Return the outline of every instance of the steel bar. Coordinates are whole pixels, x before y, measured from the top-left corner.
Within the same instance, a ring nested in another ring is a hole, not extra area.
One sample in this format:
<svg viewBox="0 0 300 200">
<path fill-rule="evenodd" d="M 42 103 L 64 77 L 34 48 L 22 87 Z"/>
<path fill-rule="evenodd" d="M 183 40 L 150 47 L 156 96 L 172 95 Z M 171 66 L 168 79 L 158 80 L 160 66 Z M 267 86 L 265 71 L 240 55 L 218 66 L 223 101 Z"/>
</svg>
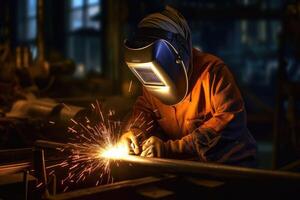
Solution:
<svg viewBox="0 0 300 200">
<path fill-rule="evenodd" d="M 70 105 L 63 104 L 55 102 L 52 100 L 40 99 L 36 99 L 34 100 L 20 100 L 15 102 L 10 112 L 5 115 L 8 117 L 16 118 L 25 117 L 31 117 L 45 119 L 49 119 L 49 116 L 50 117 L 63 124 L 67 124 L 71 118 L 75 117 L 75 116 L 85 109 L 81 107 Z"/>
<path fill-rule="evenodd" d="M 161 173 L 166 172 L 188 174 L 194 174 L 203 175 L 221 178 L 240 179 L 252 180 L 271 181 L 287 181 L 291 182 L 298 181 L 300 184 L 300 175 L 299 173 L 279 171 L 277 170 L 269 170 L 257 169 L 241 167 L 231 166 L 219 164 L 207 163 L 191 161 L 159 158 L 149 158 L 137 156 L 132 156 L 128 155 L 117 160 L 127 163 L 132 163 L 137 164 L 141 166 L 149 166 L 156 171 Z M 66 144 L 51 142 L 50 141 L 38 140 L 36 143 L 37 146 L 47 148 L 58 148 L 67 147 L 71 144 Z"/>
<path fill-rule="evenodd" d="M 25 170 L 29 170 L 32 165 L 31 162 L 23 162 L 21 163 L 16 163 L 12 164 L 0 165 L 0 176 L 3 175 L 11 174 L 15 173 L 22 172 Z"/>
<path fill-rule="evenodd" d="M 158 177 L 150 176 L 137 179 L 129 180 L 122 181 L 110 184 L 103 185 L 95 187 L 73 191 L 52 196 L 51 195 L 47 198 L 50 199 L 61 200 L 74 199 L 82 199 L 85 197 L 90 197 L 98 195 L 101 193 L 109 192 L 111 191 L 112 192 L 116 190 L 120 190 L 126 188 L 131 188 L 143 185 L 156 183 L 165 180 L 169 180 L 177 178 L 173 175 L 164 175 L 160 177 Z"/>
<path fill-rule="evenodd" d="M 55 142 L 43 140 L 37 140 L 35 143 L 35 145 L 36 147 L 45 148 L 55 149 L 60 148 L 66 148 L 71 147 L 74 145 L 67 143 L 68 144 Z"/>
<path fill-rule="evenodd" d="M 31 161 L 24 161 L 26 162 L 9 163 L 1 165 L 0 166 L 0 176 L 3 175 L 12 174 L 22 172 L 29 170 L 33 168 L 33 165 Z M 67 144 L 57 143 L 53 142 L 40 140 L 40 141 L 36 143 L 36 146 L 44 148 L 48 148 L 55 149 L 61 147 L 66 147 L 69 145 Z M 24 147 L 24 149 L 8 151 L 1 151 L 0 154 L 2 157 L 7 156 L 13 153 L 17 154 L 18 153 L 21 151 L 23 151 L 27 153 L 28 155 L 29 151 L 32 153 L 33 153 L 32 148 L 25 149 Z"/>
<path fill-rule="evenodd" d="M 27 200 L 28 198 L 28 181 L 29 171 L 27 170 L 23 173 L 23 177 L 24 189 L 24 199 Z"/>
<path fill-rule="evenodd" d="M 198 162 L 193 161 L 181 160 L 168 159 L 158 158 L 149 158 L 134 156 L 129 156 L 121 159 L 123 162 L 134 163 L 138 164 L 142 166 L 149 166 L 161 172 L 177 173 L 188 174 L 193 174 L 206 175 L 214 177 L 222 178 L 254 180 L 269 181 L 287 181 L 292 182 L 296 181 L 300 183 L 300 173 L 289 172 L 274 170 L 269 170 L 257 169 L 242 167 L 232 166 L 219 164 Z"/>
<path fill-rule="evenodd" d="M 47 186 L 48 184 L 46 170 L 44 151 L 43 149 L 36 148 L 34 152 L 34 162 L 35 176 L 37 177 L 38 181 L 38 182 L 43 184 L 43 195 L 46 197 L 50 196 L 49 195 L 48 187 Z"/>
</svg>

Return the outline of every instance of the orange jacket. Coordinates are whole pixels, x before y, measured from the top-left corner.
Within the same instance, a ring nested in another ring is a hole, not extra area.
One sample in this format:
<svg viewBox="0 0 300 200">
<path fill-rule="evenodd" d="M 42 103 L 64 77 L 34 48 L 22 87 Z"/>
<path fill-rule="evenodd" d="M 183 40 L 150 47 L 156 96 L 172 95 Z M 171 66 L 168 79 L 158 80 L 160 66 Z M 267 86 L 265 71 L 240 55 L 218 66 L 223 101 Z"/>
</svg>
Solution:
<svg viewBox="0 0 300 200">
<path fill-rule="evenodd" d="M 135 131 L 137 133 L 142 132 L 144 137 L 155 135 L 165 140 L 167 152 L 171 152 L 171 156 L 175 156 L 179 154 L 193 155 L 197 155 L 201 161 L 210 161 L 226 163 L 236 163 L 244 161 L 250 158 L 254 158 L 256 153 L 256 145 L 246 126 L 246 114 L 242 97 L 232 75 L 222 60 L 212 55 L 193 49 L 193 71 L 189 81 L 189 92 L 186 98 L 181 102 L 173 106 L 165 105 L 143 88 L 143 96 L 138 97 L 133 109 L 133 113 L 128 128 Z"/>
</svg>

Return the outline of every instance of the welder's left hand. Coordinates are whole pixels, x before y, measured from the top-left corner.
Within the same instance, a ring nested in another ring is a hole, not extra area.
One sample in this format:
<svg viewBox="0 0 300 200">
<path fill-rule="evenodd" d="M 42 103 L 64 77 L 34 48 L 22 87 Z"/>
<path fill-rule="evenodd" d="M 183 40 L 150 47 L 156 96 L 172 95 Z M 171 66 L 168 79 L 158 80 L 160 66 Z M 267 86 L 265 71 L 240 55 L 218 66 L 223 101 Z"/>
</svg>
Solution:
<svg viewBox="0 0 300 200">
<path fill-rule="evenodd" d="M 146 157 L 163 157 L 165 153 L 164 143 L 160 138 L 153 136 L 150 137 L 150 138 L 144 141 L 142 147 L 142 151 L 141 156 Z"/>
</svg>

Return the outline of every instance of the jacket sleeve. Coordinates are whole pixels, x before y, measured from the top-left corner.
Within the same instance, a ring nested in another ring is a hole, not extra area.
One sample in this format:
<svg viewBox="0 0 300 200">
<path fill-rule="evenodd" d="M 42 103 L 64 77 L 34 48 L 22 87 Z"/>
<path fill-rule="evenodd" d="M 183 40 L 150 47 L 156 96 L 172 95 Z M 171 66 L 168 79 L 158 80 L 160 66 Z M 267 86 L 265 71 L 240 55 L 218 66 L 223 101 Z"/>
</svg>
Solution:
<svg viewBox="0 0 300 200">
<path fill-rule="evenodd" d="M 213 161 L 225 159 L 224 155 L 231 156 L 228 154 L 234 154 L 235 151 L 239 150 L 238 148 L 227 144 L 237 144 L 236 141 L 240 136 L 246 127 L 246 119 L 244 105 L 241 95 L 232 75 L 225 65 L 213 67 L 208 73 L 208 81 L 209 93 L 206 97 L 211 105 L 212 109 L 212 117 L 208 120 L 198 126 L 189 134 L 178 140 L 170 140 L 165 143 L 165 149 L 173 154 L 185 154 L 198 155 L 199 159 L 203 161 Z"/>
<path fill-rule="evenodd" d="M 155 120 L 154 110 L 150 100 L 151 99 L 148 93 L 144 87 L 143 90 L 143 95 L 138 97 L 134 105 L 132 113 L 129 119 L 126 124 L 125 129 L 125 131 L 133 131 L 137 136 L 143 140 L 149 137 L 150 133 L 154 131 L 157 127 L 157 123 Z"/>
</svg>

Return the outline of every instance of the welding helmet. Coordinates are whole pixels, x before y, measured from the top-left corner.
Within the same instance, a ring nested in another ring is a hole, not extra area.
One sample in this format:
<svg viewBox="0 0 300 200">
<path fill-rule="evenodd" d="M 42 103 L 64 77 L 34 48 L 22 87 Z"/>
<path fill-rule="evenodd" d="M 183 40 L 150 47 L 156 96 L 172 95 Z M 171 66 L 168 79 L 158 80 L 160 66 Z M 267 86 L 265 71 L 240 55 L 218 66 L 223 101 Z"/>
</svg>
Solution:
<svg viewBox="0 0 300 200">
<path fill-rule="evenodd" d="M 130 69 L 142 83 L 143 85 L 149 92 L 163 103 L 167 105 L 173 105 L 179 103 L 186 97 L 188 90 L 188 76 L 190 65 L 190 59 L 191 51 L 187 41 L 179 34 L 156 28 L 143 27 L 139 29 L 136 35 L 131 39 L 125 41 L 125 61 Z"/>
</svg>

